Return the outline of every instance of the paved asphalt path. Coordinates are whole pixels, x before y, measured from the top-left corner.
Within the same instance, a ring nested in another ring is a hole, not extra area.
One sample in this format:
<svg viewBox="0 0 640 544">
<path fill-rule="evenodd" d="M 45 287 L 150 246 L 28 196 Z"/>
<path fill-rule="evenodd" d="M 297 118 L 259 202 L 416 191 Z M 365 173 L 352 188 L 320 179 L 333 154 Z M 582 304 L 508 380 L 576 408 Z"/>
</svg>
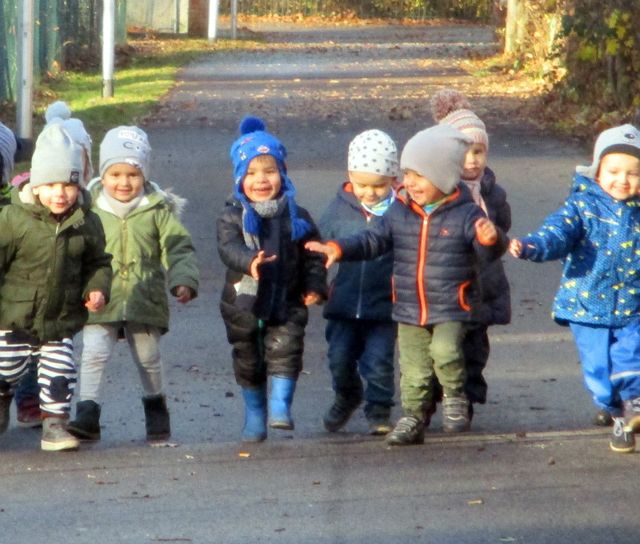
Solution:
<svg viewBox="0 0 640 544">
<path fill-rule="evenodd" d="M 74 453 L 48 454 L 39 451 L 39 432 L 12 427 L 0 440 L 0 544 L 42 541 L 50 544 L 187 542 L 202 543 L 500 543 L 636 543 L 639 455 L 616 455 L 608 451 L 608 431 L 589 426 L 593 409 L 582 385 L 576 355 L 568 332 L 550 322 L 549 307 L 561 272 L 558 263 L 538 265 L 506 259 L 513 290 L 514 324 L 492 330 L 492 357 L 487 374 L 490 385 L 490 403 L 477 409 L 471 433 L 445 437 L 436 416 L 424 446 L 394 449 L 367 435 L 363 414 L 357 413 L 344 431 L 333 435 L 323 432 L 319 417 L 331 399 L 320 308 L 313 308 L 308 330 L 305 363 L 294 405 L 296 431 L 272 432 L 265 443 L 248 447 L 238 443 L 243 408 L 231 370 L 229 351 L 217 306 L 224 273 L 215 250 L 215 219 L 231 187 L 231 170 L 227 154 L 242 114 L 258 112 L 289 147 L 289 171 L 299 190 L 299 201 L 317 217 L 345 176 L 347 143 L 358 131 L 375 127 L 388 131 L 400 143 L 431 122 L 425 100 L 435 89 L 454 84 L 473 92 L 475 80 L 455 62 L 471 52 L 495 49 L 491 30 L 480 27 L 392 27 L 269 30 L 264 35 L 274 48 L 212 56 L 183 70 L 181 81 L 147 125 L 154 151 L 154 178 L 190 199 L 185 222 L 194 234 L 204 276 L 199 298 L 187 307 L 173 306 L 172 329 L 163 342 L 173 428 L 172 442 L 153 448 L 145 443 L 139 381 L 124 345 L 120 346 L 108 371 L 103 406 L 103 440 Z M 588 151 L 517 120 L 517 102 L 504 111 L 505 97 L 474 95 L 474 103 L 487 122 L 491 137 L 490 163 L 508 191 L 514 217 L 513 235 L 524 235 L 564 199 L 574 165 L 588 160 Z M 398 105 L 409 112 L 404 120 L 395 120 Z"/>
</svg>

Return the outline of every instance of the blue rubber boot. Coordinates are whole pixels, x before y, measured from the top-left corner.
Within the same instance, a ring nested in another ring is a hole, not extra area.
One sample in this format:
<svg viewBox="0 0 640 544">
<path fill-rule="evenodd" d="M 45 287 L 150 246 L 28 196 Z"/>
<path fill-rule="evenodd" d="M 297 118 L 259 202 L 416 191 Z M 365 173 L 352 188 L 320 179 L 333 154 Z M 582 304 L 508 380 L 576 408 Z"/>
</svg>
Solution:
<svg viewBox="0 0 640 544">
<path fill-rule="evenodd" d="M 266 420 L 267 416 L 266 409 L 266 388 L 264 386 L 256 388 L 242 388 L 242 393 L 245 405 L 245 416 L 244 427 L 242 433 L 242 442 L 260 442 L 265 440 L 267 436 Z"/>
<path fill-rule="evenodd" d="M 274 429 L 293 430 L 294 426 L 290 411 L 297 380 L 290 378 L 278 376 L 271 377 L 271 390 L 269 400 L 269 426 Z"/>
</svg>

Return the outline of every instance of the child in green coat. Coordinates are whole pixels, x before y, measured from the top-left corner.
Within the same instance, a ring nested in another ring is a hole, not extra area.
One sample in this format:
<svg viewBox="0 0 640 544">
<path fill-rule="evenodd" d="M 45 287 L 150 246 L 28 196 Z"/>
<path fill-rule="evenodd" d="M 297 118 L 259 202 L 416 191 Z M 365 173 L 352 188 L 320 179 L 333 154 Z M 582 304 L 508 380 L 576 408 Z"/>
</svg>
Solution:
<svg viewBox="0 0 640 544">
<path fill-rule="evenodd" d="M 11 202 L 0 214 L 0 434 L 8 428 L 9 410 L 14 387 L 27 371 L 30 359 L 36 361 L 40 396 L 40 408 L 43 415 L 42 450 L 49 451 L 77 449 L 78 439 L 67 432 L 65 425 L 76 380 L 76 370 L 73 358 L 73 335 L 79 331 L 87 320 L 87 311 L 98 312 L 104 307 L 109 295 L 111 279 L 111 256 L 105 252 L 104 232 L 97 216 L 89 209 L 87 192 L 80 186 L 82 167 L 81 150 L 61 126 L 54 125 L 43 130 L 37 141 L 31 167 L 30 181 L 12 190 Z"/>
<path fill-rule="evenodd" d="M 197 296 L 199 275 L 193 244 L 189 233 L 179 220 L 176 208 L 184 206 L 184 201 L 161 190 L 149 180 L 150 148 L 146 133 L 136 126 L 119 126 L 107 132 L 100 146 L 100 177 L 92 181 L 88 187 L 93 199 L 93 209 L 102 221 L 107 239 L 107 250 L 113 254 L 113 282 L 111 288 L 111 299 L 102 313 L 89 320 L 83 331 L 83 349 L 80 367 L 79 401 L 76 406 L 76 419 L 70 423 L 69 430 L 78 437 L 89 440 L 100 440 L 100 408 L 99 399 L 104 369 L 119 338 L 124 335 L 130 347 L 132 356 L 138 368 L 144 392 L 143 400 L 147 440 L 164 440 L 170 437 L 170 419 L 164 392 L 163 369 L 159 348 L 160 336 L 168 331 L 169 315 L 166 285 L 180 303 L 186 303 Z"/>
</svg>

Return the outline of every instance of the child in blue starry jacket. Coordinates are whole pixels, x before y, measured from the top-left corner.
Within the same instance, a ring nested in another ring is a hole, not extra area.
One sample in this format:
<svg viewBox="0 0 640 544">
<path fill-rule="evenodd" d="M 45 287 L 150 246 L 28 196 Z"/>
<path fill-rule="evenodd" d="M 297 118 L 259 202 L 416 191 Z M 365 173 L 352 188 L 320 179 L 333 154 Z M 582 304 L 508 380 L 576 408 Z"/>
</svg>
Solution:
<svg viewBox="0 0 640 544">
<path fill-rule="evenodd" d="M 595 144 L 593 161 L 590 166 L 577 168 L 573 191 L 559 210 L 549 216 L 535 234 L 511 241 L 510 252 L 513 256 L 538 262 L 565 259 L 563 274 L 553 307 L 553 317 L 559 323 L 570 327 L 575 340 L 583 371 L 585 384 L 598 408 L 613 417 L 614 426 L 610 446 L 615 452 L 632 452 L 635 448 L 634 430 L 640 429 L 640 274 L 640 197 L 640 132 L 631 125 L 623 125 L 606 130 L 600 134 Z"/>
<path fill-rule="evenodd" d="M 345 425 L 354 411 L 364 398 L 364 409 L 371 435 L 384 435 L 391 431 L 390 415 L 394 396 L 394 351 L 397 326 L 391 319 L 392 301 L 391 279 L 393 264 L 393 254 L 388 253 L 370 261 L 341 262 L 332 283 L 323 316 L 327 319 L 326 334 L 329 366 L 335 398 L 332 404 L 323 417 L 324 428 L 330 432 L 336 432 Z M 348 181 L 341 185 L 336 196 L 326 209 L 318 224 L 324 239 L 335 239 L 353 234 L 374 224 L 378 218 L 383 216 L 395 199 L 394 185 L 399 173 L 396 145 L 389 135 L 374 128 L 358 134 L 350 143 L 348 154 Z M 363 391 L 363 378 L 367 384 Z"/>
</svg>

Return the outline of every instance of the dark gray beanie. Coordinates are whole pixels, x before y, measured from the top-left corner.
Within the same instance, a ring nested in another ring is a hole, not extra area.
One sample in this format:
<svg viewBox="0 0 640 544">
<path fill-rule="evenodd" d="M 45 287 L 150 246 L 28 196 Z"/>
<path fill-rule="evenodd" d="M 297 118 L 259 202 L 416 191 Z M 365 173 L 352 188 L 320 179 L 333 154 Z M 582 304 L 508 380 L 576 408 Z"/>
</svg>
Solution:
<svg viewBox="0 0 640 544">
<path fill-rule="evenodd" d="M 31 163 L 30 180 L 31 187 L 58 182 L 69 183 L 80 183 L 82 171 L 83 171 L 82 148 L 74 142 L 70 135 L 58 124 L 52 124 L 44 128 L 37 139 Z"/>
<path fill-rule="evenodd" d="M 405 145 L 401 155 L 400 164 L 402 170 L 411 169 L 427 179 L 445 194 L 450 194 L 460 181 L 466 153 L 473 142 L 471 138 L 452 126 L 443 124 L 433 126 L 414 135 Z"/>
</svg>

